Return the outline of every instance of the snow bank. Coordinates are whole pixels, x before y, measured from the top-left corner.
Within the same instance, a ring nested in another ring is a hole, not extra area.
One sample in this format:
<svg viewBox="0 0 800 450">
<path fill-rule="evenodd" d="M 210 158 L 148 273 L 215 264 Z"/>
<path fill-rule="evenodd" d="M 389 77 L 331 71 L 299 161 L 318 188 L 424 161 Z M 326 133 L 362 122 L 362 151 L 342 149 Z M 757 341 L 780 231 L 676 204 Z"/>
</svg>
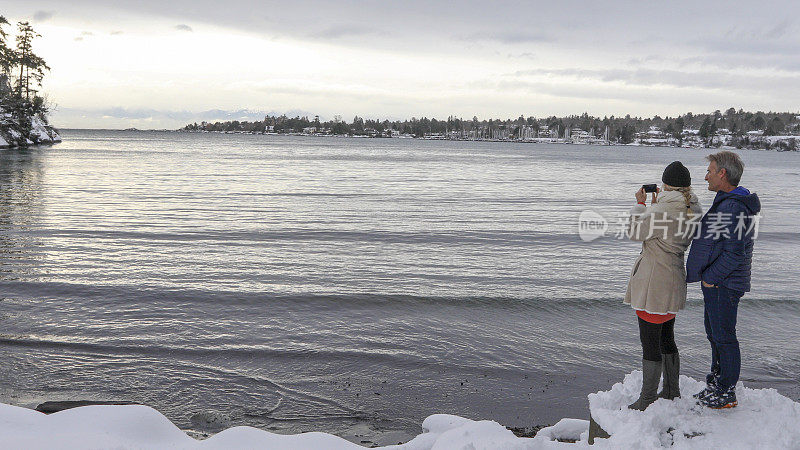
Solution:
<svg viewBox="0 0 800 450">
<path fill-rule="evenodd" d="M 635 400 L 641 387 L 641 372 L 635 371 L 608 391 L 588 395 L 592 416 L 612 437 L 608 439 L 597 439 L 593 447 L 587 444 L 588 424 L 587 420 L 563 419 L 554 426 L 541 429 L 534 438 L 519 438 L 498 423 L 491 421 L 476 421 L 456 416 L 441 414 L 433 415 L 424 420 L 421 434 L 405 444 L 381 447 L 386 449 L 419 450 L 464 449 L 478 450 L 501 449 L 653 448 L 667 446 L 679 449 L 734 448 L 800 448 L 800 405 L 770 389 L 756 390 L 738 387 L 739 408 L 717 411 L 697 407 L 691 400 L 691 394 L 702 389 L 703 384 L 685 376 L 681 377 L 681 391 L 688 397 L 673 401 L 659 400 L 643 412 L 628 410 L 624 407 Z M 47 449 L 244 449 L 313 449 L 352 450 L 365 448 L 327 433 L 307 433 L 296 435 L 281 435 L 250 427 L 230 428 L 202 441 L 193 439 L 152 408 L 140 405 L 90 406 L 71 409 L 48 415 L 20 407 L 0 404 L 0 439 L 4 448 Z M 561 442 L 557 439 L 579 441 L 575 443 Z"/>
<path fill-rule="evenodd" d="M 360 450 L 364 447 L 332 435 L 318 432 L 295 435 L 280 435 L 250 427 L 236 427 L 228 429 L 202 441 L 191 438 L 154 409 L 140 405 L 88 406 L 70 409 L 49 415 L 21 407 L 0 404 L 0 439 L 4 448 L 47 449 L 181 449 L 219 450 L 260 448 L 266 450 L 291 449 Z M 410 450 L 435 450 L 459 448 L 482 449 L 523 449 L 548 447 L 530 446 L 536 439 L 517 438 L 508 430 L 494 421 L 475 421 L 451 415 L 432 415 L 423 422 L 423 433 L 405 444 L 382 448 Z"/>
<path fill-rule="evenodd" d="M 596 440 L 595 447 L 625 447 L 652 448 L 666 446 L 682 449 L 735 448 L 766 448 L 777 449 L 800 448 L 800 405 L 772 389 L 755 390 L 744 387 L 741 382 L 737 386 L 738 407 L 724 410 L 714 410 L 700 407 L 695 404 L 691 395 L 702 390 L 706 384 L 685 376 L 680 376 L 680 389 L 683 397 L 672 401 L 659 399 L 643 412 L 628 410 L 625 406 L 637 399 L 641 388 L 642 371 L 635 371 L 625 377 L 624 382 L 615 384 L 609 391 L 589 395 L 591 415 L 602 428 L 610 434 L 612 438 Z"/>
<path fill-rule="evenodd" d="M 33 117 L 31 123 L 31 136 L 36 142 L 49 143 L 61 142 L 62 140 L 60 136 L 52 127 L 48 127 L 39 117 Z"/>
<path fill-rule="evenodd" d="M 43 118 L 37 115 L 31 118 L 31 127 L 30 132 L 21 129 L 19 124 L 14 121 L 11 115 L 0 108 L 0 148 L 4 148 L 45 144 L 54 144 L 62 141 L 61 137 L 55 129 L 47 124 Z M 24 137 L 23 132 L 26 134 Z"/>
</svg>

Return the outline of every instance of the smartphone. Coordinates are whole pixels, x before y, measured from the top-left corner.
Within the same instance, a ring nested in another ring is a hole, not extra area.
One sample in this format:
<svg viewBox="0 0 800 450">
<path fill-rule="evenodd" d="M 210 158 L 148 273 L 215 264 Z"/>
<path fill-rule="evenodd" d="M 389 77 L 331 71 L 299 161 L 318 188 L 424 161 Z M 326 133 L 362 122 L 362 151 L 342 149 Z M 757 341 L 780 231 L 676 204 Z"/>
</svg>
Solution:
<svg viewBox="0 0 800 450">
<path fill-rule="evenodd" d="M 641 187 L 643 187 L 645 193 L 656 193 L 657 191 L 657 184 L 645 184 Z"/>
</svg>

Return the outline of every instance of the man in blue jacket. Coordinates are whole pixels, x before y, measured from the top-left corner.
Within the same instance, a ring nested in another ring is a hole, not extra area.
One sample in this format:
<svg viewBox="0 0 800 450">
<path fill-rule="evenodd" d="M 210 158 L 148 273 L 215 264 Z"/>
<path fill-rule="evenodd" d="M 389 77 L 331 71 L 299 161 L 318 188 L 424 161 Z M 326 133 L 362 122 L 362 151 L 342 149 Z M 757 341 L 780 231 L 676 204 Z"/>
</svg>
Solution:
<svg viewBox="0 0 800 450">
<path fill-rule="evenodd" d="M 740 349 L 736 334 L 737 309 L 740 298 L 750 290 L 750 285 L 753 239 L 757 233 L 760 205 L 759 197 L 739 185 L 744 166 L 739 156 L 734 152 L 722 151 L 706 157 L 709 163 L 705 179 L 708 183 L 708 189 L 717 193 L 713 203 L 701 220 L 698 233 L 692 243 L 686 265 L 688 283 L 701 281 L 705 310 L 705 328 L 712 352 L 711 372 L 706 377 L 707 387 L 695 396 L 700 404 L 712 408 L 731 408 L 737 405 L 735 386 L 739 378 L 741 362 Z"/>
</svg>

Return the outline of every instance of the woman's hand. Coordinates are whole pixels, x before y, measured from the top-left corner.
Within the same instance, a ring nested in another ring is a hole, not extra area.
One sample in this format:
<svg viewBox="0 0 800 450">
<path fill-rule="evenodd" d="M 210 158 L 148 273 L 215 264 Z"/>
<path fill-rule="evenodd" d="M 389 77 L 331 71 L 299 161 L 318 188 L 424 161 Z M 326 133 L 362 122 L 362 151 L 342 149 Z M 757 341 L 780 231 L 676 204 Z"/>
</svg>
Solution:
<svg viewBox="0 0 800 450">
<path fill-rule="evenodd" d="M 636 196 L 637 203 L 645 203 L 646 199 L 646 194 L 643 187 L 642 186 L 635 194 L 635 198 Z"/>
<path fill-rule="evenodd" d="M 652 193 L 651 204 L 651 205 L 657 203 L 657 194 L 661 192 L 661 188 L 657 188 L 657 192 Z"/>
</svg>

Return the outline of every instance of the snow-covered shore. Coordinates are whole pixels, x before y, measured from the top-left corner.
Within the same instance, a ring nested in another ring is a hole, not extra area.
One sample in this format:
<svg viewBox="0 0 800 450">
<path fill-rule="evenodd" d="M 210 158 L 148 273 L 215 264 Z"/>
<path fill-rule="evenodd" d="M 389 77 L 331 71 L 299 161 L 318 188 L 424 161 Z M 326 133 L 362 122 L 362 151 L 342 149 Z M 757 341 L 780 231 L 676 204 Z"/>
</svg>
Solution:
<svg viewBox="0 0 800 450">
<path fill-rule="evenodd" d="M 612 436 L 608 439 L 597 439 L 593 447 L 588 445 L 588 420 L 563 419 L 554 426 L 540 430 L 534 438 L 520 438 L 495 421 L 476 421 L 446 414 L 430 415 L 422 424 L 422 433 L 407 443 L 380 448 L 412 450 L 461 449 L 632 448 L 657 448 L 668 445 L 678 449 L 735 448 L 800 448 L 800 405 L 772 389 L 750 389 L 740 385 L 737 391 L 739 407 L 729 410 L 708 410 L 693 404 L 690 394 L 701 389 L 704 384 L 685 376 L 681 376 L 681 390 L 685 397 L 674 401 L 659 400 L 643 412 L 629 410 L 623 407 L 635 399 L 641 387 L 641 372 L 635 371 L 609 390 L 588 395 L 592 417 Z M 202 441 L 190 437 L 157 411 L 143 405 L 89 406 L 71 409 L 48 415 L 22 407 L 0 404 L 0 440 L 5 448 L 48 449 L 232 449 L 254 448 L 268 449 L 316 449 L 351 450 L 363 447 L 333 435 L 317 432 L 294 435 L 281 435 L 250 427 L 233 427 Z"/>
<path fill-rule="evenodd" d="M 0 148 L 4 148 L 23 147 L 32 145 L 51 144 L 63 141 L 57 130 L 47 124 L 39 117 L 35 116 L 31 118 L 31 129 L 29 135 L 24 135 L 16 125 L 12 119 L 11 115 L 0 108 Z"/>
</svg>

